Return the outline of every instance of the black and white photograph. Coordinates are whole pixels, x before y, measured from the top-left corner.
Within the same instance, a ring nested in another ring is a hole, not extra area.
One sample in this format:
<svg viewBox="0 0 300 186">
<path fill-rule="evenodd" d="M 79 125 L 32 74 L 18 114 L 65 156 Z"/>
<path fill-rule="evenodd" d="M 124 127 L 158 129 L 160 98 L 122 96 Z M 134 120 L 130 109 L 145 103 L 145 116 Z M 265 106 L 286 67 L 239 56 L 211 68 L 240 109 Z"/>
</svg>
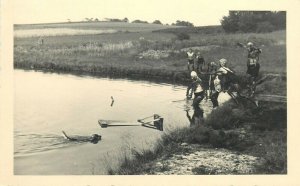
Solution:
<svg viewBox="0 0 300 186">
<path fill-rule="evenodd" d="M 11 72 L 12 82 L 12 103 L 11 130 L 12 144 L 12 176 L 103 176 L 140 175 L 145 177 L 152 176 L 198 176 L 195 179 L 216 175 L 237 176 L 291 176 L 291 159 L 289 142 L 293 141 L 296 131 L 289 132 L 293 122 L 288 116 L 293 112 L 288 105 L 297 107 L 296 92 L 290 100 L 288 87 L 296 88 L 297 82 L 288 85 L 288 75 L 296 72 L 297 63 L 289 54 L 300 48 L 289 49 L 291 31 L 288 19 L 291 14 L 286 3 L 281 7 L 276 4 L 268 8 L 266 3 L 259 4 L 257 0 L 245 1 L 239 5 L 229 1 L 167 1 L 77 0 L 14 0 L 12 6 L 12 46 Z M 0 115 L 7 118 L 7 114 L 1 114 L 6 109 L 1 105 Z M 292 0 L 295 5 L 299 6 L 299 2 Z M 3 84 L 8 82 L 3 77 Z M 294 63 L 293 69 L 289 63 Z"/>
</svg>

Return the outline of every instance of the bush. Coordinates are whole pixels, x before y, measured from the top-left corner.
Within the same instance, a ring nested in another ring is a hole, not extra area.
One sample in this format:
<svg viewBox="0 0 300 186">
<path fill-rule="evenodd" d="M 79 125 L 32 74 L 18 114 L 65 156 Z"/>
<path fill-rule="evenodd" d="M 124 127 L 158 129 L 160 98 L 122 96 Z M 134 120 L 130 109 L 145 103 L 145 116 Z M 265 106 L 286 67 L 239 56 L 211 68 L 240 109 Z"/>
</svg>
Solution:
<svg viewBox="0 0 300 186">
<path fill-rule="evenodd" d="M 190 39 L 190 35 L 189 35 L 186 33 L 180 32 L 182 33 L 178 33 L 174 34 L 176 35 L 178 40 L 182 41 L 183 40 L 189 40 Z"/>
<path fill-rule="evenodd" d="M 155 24 L 162 24 L 161 21 L 157 20 L 156 20 L 152 23 Z"/>
<path fill-rule="evenodd" d="M 227 102 L 229 103 L 225 103 L 222 107 L 220 107 L 212 112 L 207 118 L 206 122 L 206 125 L 210 126 L 214 129 L 231 129 L 237 127 L 236 125 L 240 123 L 240 122 L 245 116 L 246 111 L 245 111 L 243 107 L 239 107 L 239 109 L 236 104 L 231 102 Z"/>
</svg>

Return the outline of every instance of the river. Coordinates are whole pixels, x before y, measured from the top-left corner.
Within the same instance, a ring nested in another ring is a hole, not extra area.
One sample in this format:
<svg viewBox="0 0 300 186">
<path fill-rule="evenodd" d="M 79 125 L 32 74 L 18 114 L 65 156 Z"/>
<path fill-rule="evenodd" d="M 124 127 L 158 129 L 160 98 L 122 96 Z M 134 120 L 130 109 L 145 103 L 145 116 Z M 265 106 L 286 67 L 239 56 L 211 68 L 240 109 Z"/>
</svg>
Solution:
<svg viewBox="0 0 300 186">
<path fill-rule="evenodd" d="M 75 175 L 106 174 L 108 166 L 117 166 L 118 160 L 129 148 L 146 149 L 151 148 L 155 141 L 164 133 L 177 128 L 191 125 L 186 114 L 193 115 L 193 110 L 190 106 L 191 102 L 179 101 L 185 98 L 186 87 L 179 85 L 146 81 L 136 81 L 125 79 L 113 79 L 65 74 L 49 73 L 31 71 L 15 70 L 14 138 L 14 173 L 18 175 Z M 157 130 L 139 126 L 133 127 L 114 127 L 102 128 L 97 124 L 99 119 L 136 123 L 137 120 L 157 113 L 164 118 L 164 132 Z M 63 138 L 61 130 L 70 135 L 89 136 L 93 134 L 100 134 L 103 139 L 96 144 L 71 142 Z M 203 100 L 202 107 L 205 115 L 209 114 L 211 107 L 210 101 Z M 220 94 L 220 100 L 226 100 L 230 98 L 224 94 Z M 111 96 L 114 100 L 113 105 Z"/>
</svg>

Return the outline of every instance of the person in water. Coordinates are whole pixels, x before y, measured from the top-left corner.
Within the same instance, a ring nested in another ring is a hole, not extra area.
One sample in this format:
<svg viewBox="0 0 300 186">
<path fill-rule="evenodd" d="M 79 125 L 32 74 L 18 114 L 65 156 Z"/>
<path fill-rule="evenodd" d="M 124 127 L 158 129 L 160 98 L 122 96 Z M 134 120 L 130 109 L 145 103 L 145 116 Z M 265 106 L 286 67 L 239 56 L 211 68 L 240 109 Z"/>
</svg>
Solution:
<svg viewBox="0 0 300 186">
<path fill-rule="evenodd" d="M 95 144 L 99 143 L 97 142 L 101 140 L 101 135 L 95 134 L 94 134 L 90 136 L 81 136 L 71 137 L 67 135 L 63 130 L 62 132 L 65 138 L 69 140 L 70 141 L 85 142 L 90 142 L 94 144 Z"/>
<path fill-rule="evenodd" d="M 199 107 L 199 103 L 202 101 L 205 96 L 205 92 L 203 87 L 203 83 L 201 79 L 200 79 L 195 71 L 192 71 L 191 74 L 192 83 L 188 86 L 187 90 L 186 95 L 188 99 L 191 99 L 192 95 L 193 92 L 194 94 L 193 107 Z"/>
</svg>

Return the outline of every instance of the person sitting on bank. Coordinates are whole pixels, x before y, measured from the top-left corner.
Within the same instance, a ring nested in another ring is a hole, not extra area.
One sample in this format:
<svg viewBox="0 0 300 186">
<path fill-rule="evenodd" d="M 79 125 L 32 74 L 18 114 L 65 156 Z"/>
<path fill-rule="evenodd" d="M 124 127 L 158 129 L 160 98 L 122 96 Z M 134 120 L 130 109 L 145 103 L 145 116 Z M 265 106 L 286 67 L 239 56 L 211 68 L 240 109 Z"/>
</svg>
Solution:
<svg viewBox="0 0 300 186">
<path fill-rule="evenodd" d="M 194 66 L 194 70 L 197 72 L 203 72 L 205 63 L 204 57 L 202 55 L 200 51 L 198 51 L 195 58 Z"/>
<path fill-rule="evenodd" d="M 187 67 L 189 71 L 193 71 L 194 69 L 194 56 L 195 58 L 194 54 L 195 55 L 193 51 L 191 50 L 193 49 L 189 49 L 189 51 L 187 53 L 187 58 L 188 62 Z"/>
<path fill-rule="evenodd" d="M 186 94 L 188 98 L 191 98 L 191 94 L 193 93 L 194 93 L 193 107 L 195 108 L 199 107 L 200 102 L 204 99 L 205 95 L 205 92 L 203 87 L 203 83 L 201 79 L 200 79 L 195 71 L 192 71 L 191 74 L 192 83 L 188 86 L 187 93 L 188 94 Z M 189 92 L 191 89 L 191 93 L 190 95 Z"/>
</svg>

